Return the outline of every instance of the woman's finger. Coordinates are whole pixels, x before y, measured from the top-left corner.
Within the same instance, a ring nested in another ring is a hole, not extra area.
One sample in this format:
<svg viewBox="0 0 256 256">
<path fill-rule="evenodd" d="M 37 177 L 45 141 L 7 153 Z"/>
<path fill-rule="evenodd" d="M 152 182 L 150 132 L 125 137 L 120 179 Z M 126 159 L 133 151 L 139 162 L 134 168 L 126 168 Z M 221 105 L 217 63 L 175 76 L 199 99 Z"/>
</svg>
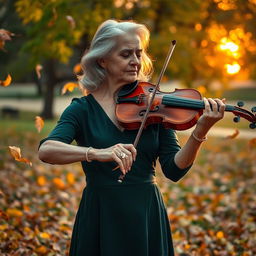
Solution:
<svg viewBox="0 0 256 256">
<path fill-rule="evenodd" d="M 122 173 L 125 174 L 126 172 L 126 170 L 124 166 L 123 162 L 118 155 L 114 152 L 113 155 L 113 159 L 116 163 L 117 162 L 118 165 Z"/>
</svg>

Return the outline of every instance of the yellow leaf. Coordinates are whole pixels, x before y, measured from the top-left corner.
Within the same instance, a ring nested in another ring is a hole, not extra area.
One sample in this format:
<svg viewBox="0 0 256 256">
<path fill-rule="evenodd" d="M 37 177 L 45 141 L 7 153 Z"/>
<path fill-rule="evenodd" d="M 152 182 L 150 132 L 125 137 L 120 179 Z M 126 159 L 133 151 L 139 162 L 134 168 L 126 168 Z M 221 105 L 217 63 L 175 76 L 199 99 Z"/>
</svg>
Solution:
<svg viewBox="0 0 256 256">
<path fill-rule="evenodd" d="M 12 78 L 9 73 L 5 80 L 1 81 L 3 80 L 0 80 L 0 84 L 1 86 L 5 87 L 9 86 L 12 80 Z"/>
<path fill-rule="evenodd" d="M 62 189 L 66 188 L 65 187 L 65 183 L 59 178 L 55 178 L 54 177 L 53 182 L 57 188 Z"/>
<path fill-rule="evenodd" d="M 44 176 L 40 176 L 37 178 L 37 182 L 39 186 L 44 186 L 47 182 L 45 177 Z"/>
<path fill-rule="evenodd" d="M 68 184 L 73 185 L 75 182 L 75 178 L 73 174 L 74 173 L 68 173 L 66 176 Z"/>
<path fill-rule="evenodd" d="M 42 129 L 44 126 L 44 121 L 40 116 L 36 116 L 35 119 L 35 126 L 39 133 L 40 133 Z"/>
<path fill-rule="evenodd" d="M 9 151 L 12 156 L 15 160 L 19 162 L 23 162 L 29 164 L 31 166 L 32 166 L 32 162 L 30 161 L 26 158 L 22 158 L 21 155 L 21 151 L 19 147 L 11 146 L 9 146 Z"/>
<path fill-rule="evenodd" d="M 8 215 L 12 217 L 19 217 L 23 216 L 23 212 L 17 209 L 13 208 L 8 208 L 6 212 L 7 214 Z"/>
<path fill-rule="evenodd" d="M 47 233 L 46 232 L 42 232 L 38 235 L 42 238 L 45 239 L 50 239 L 51 236 Z"/>
<path fill-rule="evenodd" d="M 233 139 L 236 138 L 239 134 L 239 130 L 238 129 L 234 129 L 236 130 L 233 132 L 234 133 L 229 135 L 225 138 L 229 139 Z"/>
<path fill-rule="evenodd" d="M 62 93 L 61 94 L 63 95 L 68 91 L 72 92 L 74 89 L 74 88 L 78 87 L 78 84 L 73 82 L 68 82 L 70 83 L 66 83 L 63 87 L 62 89 Z"/>
<path fill-rule="evenodd" d="M 224 233 L 222 231 L 219 231 L 216 233 L 216 237 L 219 239 L 224 238 Z"/>
<path fill-rule="evenodd" d="M 8 229 L 9 225 L 7 224 L 4 224 L 0 225 L 0 231 L 4 231 L 4 230 Z"/>
</svg>

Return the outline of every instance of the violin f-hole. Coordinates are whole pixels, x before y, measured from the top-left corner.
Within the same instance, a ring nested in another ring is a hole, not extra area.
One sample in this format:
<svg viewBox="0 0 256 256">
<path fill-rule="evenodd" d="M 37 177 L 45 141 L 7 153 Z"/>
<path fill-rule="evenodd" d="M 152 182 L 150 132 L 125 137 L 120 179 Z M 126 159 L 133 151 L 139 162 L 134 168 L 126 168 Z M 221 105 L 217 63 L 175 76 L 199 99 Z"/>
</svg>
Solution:
<svg viewBox="0 0 256 256">
<path fill-rule="evenodd" d="M 152 113 L 159 111 L 160 107 L 157 105 L 155 106 L 154 107 L 152 110 L 148 111 Z M 144 116 L 144 115 L 146 111 L 147 110 L 142 110 L 139 112 L 139 116 L 142 116 L 140 117 Z"/>
</svg>

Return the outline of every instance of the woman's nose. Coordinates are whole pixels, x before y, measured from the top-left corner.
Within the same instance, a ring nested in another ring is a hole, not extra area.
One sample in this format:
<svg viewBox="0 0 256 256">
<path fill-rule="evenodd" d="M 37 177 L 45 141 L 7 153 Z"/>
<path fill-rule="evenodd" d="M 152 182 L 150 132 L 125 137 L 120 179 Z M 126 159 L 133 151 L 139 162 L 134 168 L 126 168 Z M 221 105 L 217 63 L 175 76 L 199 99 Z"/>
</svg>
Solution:
<svg viewBox="0 0 256 256">
<path fill-rule="evenodd" d="M 139 65 L 140 63 L 140 62 L 139 58 L 135 55 L 135 57 L 134 55 L 130 62 L 131 65 Z"/>
</svg>

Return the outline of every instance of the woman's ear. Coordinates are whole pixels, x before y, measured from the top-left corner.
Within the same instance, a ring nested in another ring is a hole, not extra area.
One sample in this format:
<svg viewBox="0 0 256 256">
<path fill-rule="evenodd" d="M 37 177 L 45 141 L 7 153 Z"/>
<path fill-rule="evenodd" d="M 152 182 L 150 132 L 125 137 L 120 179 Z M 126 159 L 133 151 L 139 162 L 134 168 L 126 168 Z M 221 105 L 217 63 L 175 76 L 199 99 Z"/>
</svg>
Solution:
<svg viewBox="0 0 256 256">
<path fill-rule="evenodd" d="M 97 61 L 99 65 L 103 68 L 107 67 L 106 66 L 106 64 L 105 59 L 102 58 Z"/>
</svg>

